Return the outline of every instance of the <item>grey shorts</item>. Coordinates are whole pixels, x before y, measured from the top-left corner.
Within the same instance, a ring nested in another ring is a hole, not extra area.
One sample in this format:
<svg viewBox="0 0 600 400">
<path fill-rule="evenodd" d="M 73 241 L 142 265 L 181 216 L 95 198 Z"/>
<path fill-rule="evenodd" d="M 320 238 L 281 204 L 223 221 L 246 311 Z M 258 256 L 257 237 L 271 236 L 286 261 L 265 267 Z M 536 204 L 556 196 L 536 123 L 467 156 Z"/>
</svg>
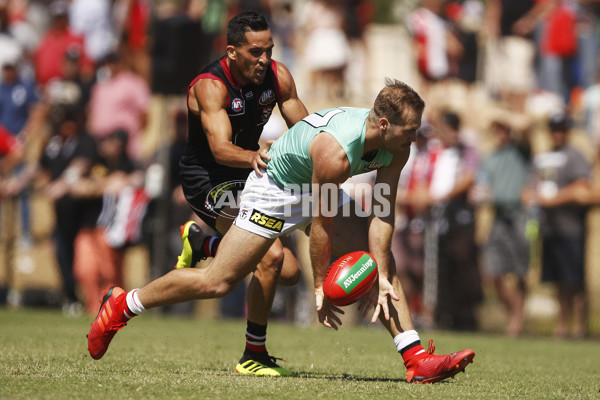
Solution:
<svg viewBox="0 0 600 400">
<path fill-rule="evenodd" d="M 529 261 L 530 245 L 528 240 L 525 235 L 526 216 L 520 214 L 509 219 L 505 218 L 496 217 L 493 223 L 488 241 L 483 249 L 483 257 L 486 275 L 491 278 L 496 278 L 511 273 L 516 275 L 521 278 L 525 277 L 528 271 Z"/>
</svg>

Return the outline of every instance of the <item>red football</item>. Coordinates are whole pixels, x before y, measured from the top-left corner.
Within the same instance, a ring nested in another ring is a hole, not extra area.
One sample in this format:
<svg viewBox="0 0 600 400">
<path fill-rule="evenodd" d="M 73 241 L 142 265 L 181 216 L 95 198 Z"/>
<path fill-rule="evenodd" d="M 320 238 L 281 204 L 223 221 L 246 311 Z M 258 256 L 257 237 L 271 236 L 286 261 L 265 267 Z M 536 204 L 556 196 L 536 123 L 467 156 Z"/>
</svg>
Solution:
<svg viewBox="0 0 600 400">
<path fill-rule="evenodd" d="M 325 277 L 324 284 L 324 294 L 330 303 L 337 306 L 343 306 L 351 304 L 357 301 L 365 295 L 371 288 L 378 278 L 378 271 L 375 259 L 367 252 L 361 251 L 357 251 L 348 254 L 335 261 L 329 268 Z"/>
</svg>

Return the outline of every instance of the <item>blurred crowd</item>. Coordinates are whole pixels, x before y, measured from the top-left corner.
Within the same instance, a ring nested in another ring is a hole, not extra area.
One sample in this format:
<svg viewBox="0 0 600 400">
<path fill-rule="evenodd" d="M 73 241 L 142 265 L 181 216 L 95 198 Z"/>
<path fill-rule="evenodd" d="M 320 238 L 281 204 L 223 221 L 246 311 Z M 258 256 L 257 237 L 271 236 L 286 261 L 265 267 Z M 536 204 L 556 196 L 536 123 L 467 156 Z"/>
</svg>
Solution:
<svg viewBox="0 0 600 400">
<path fill-rule="evenodd" d="M 410 71 L 398 71 L 397 79 L 410 81 L 427 102 L 425 118 L 400 181 L 393 251 L 402 283 L 417 323 L 427 327 L 478 330 L 478 309 L 489 285 L 506 310 L 506 333 L 514 337 L 524 332 L 530 268 L 536 254 L 542 266 L 541 279 L 555 285 L 558 308 L 555 335 L 582 337 L 588 333 L 589 317 L 586 272 L 587 211 L 600 202 L 594 167 L 600 147 L 600 83 L 598 79 L 598 22 L 600 2 L 592 0 L 425 0 L 408 2 L 319 0 L 0 0 L 0 208 L 10 199 L 19 213 L 9 217 L 20 225 L 18 245 L 30 249 L 37 241 L 32 229 L 31 193 L 42 194 L 54 207 L 53 243 L 63 285 L 63 306 L 66 313 L 77 313 L 82 307 L 94 315 L 101 292 L 108 284 L 123 286 L 124 257 L 129 246 L 141 244 L 148 248 L 153 276 L 166 272 L 180 251 L 178 227 L 192 216 L 179 187 L 178 164 L 187 136 L 185 97 L 187 87 L 204 64 L 224 54 L 226 22 L 239 11 L 251 9 L 267 15 L 276 44 L 274 58 L 286 64 L 294 76 L 307 76 L 297 84 L 310 110 L 311 99 L 330 106 L 353 105 L 364 97 L 373 64 L 389 62 L 386 54 L 372 55 L 367 38 L 385 4 L 411 46 L 405 57 L 414 61 Z M 223 315 L 243 314 L 243 293 L 235 292 L 224 302 Z M 273 309 L 285 317 L 287 301 L 304 297 L 286 287 Z M 481 215 L 491 215 L 484 234 L 480 234 Z M 283 130 L 275 124 L 275 137 Z"/>
<path fill-rule="evenodd" d="M 395 247 L 398 269 L 402 272 L 412 310 L 431 326 L 461 329 L 475 329 L 479 326 L 477 308 L 484 299 L 483 289 L 490 287 L 506 310 L 506 334 L 516 337 L 523 332 L 526 318 L 525 306 L 532 275 L 529 267 L 535 263 L 542 264 L 538 279 L 554 288 L 558 311 L 553 333 L 558 337 L 585 337 L 589 332 L 589 277 L 593 272 L 585 246 L 588 232 L 588 211 L 597 204 L 596 174 L 593 167 L 598 160 L 598 130 L 593 127 L 597 112 L 598 22 L 600 3 L 591 1 L 542 0 L 532 1 L 492 0 L 485 2 L 471 0 L 459 1 L 423 0 L 407 15 L 406 24 L 413 42 L 421 91 L 428 103 L 427 117 L 400 185 L 405 192 L 398 201 L 400 222 Z M 467 93 L 461 105 L 457 97 L 448 97 L 457 86 Z"/>
</svg>

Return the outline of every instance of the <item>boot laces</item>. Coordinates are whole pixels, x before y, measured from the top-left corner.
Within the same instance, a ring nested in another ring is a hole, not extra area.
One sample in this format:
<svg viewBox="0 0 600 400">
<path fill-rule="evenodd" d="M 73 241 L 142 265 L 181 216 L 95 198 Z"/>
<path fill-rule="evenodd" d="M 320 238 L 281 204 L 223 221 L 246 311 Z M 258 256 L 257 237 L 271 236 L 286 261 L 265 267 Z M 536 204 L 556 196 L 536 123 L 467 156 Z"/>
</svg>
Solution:
<svg viewBox="0 0 600 400">
<path fill-rule="evenodd" d="M 274 364 L 277 365 L 277 361 L 279 360 L 284 362 L 288 362 L 285 359 L 269 355 L 268 353 L 265 358 Z"/>
<path fill-rule="evenodd" d="M 433 355 L 435 351 L 435 345 L 433 343 L 433 339 L 429 339 L 428 343 L 428 347 L 427 352 L 428 354 Z"/>
</svg>

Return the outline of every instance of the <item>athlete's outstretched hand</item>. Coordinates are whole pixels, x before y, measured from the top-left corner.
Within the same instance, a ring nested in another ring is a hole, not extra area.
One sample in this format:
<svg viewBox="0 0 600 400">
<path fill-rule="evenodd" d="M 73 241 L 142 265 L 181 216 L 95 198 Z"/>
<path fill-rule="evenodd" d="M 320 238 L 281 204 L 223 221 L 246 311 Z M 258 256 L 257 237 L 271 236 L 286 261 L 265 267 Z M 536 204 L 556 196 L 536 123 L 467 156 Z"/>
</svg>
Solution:
<svg viewBox="0 0 600 400">
<path fill-rule="evenodd" d="M 325 297 L 322 288 L 315 288 L 316 304 L 319 322 L 326 326 L 335 330 L 338 330 L 338 325 L 342 326 L 342 322 L 339 317 L 336 313 L 343 315 L 344 311 L 337 307 L 331 304 Z"/>
<path fill-rule="evenodd" d="M 371 307 L 376 307 L 371 320 L 372 323 L 378 322 L 377 321 L 382 309 L 383 310 L 385 319 L 389 320 L 390 316 L 389 312 L 388 295 L 392 300 L 399 301 L 399 297 L 397 296 L 391 283 L 386 278 L 382 278 L 380 274 L 380 276 L 378 284 L 373 286 L 369 292 L 363 299 L 359 305 L 359 309 L 362 313 L 363 319 L 366 315 Z"/>
</svg>

